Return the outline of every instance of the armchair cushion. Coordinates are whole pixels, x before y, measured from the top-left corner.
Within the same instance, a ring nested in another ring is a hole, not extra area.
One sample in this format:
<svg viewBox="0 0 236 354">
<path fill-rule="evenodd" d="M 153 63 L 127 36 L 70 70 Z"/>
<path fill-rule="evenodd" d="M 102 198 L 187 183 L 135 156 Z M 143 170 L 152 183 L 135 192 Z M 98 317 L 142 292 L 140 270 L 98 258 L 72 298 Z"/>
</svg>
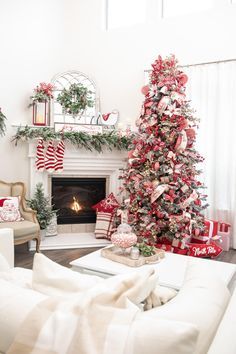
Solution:
<svg viewBox="0 0 236 354">
<path fill-rule="evenodd" d="M 3 199 L 9 197 L 9 196 L 17 198 L 19 197 L 19 209 L 21 217 L 25 220 L 19 222 L 13 221 L 0 222 L 0 227 L 1 229 L 5 228 L 9 228 L 13 229 L 14 237 L 14 244 L 16 245 L 27 242 L 31 240 L 36 240 L 36 251 L 39 252 L 40 244 L 40 228 L 37 220 L 35 211 L 32 210 L 28 208 L 27 209 L 25 196 L 26 194 L 25 184 L 21 182 L 9 183 L 0 180 L 0 195 Z"/>
<path fill-rule="evenodd" d="M 39 225 L 30 221 L 24 220 L 23 221 L 15 222 L 10 222 L 0 223 L 0 229 L 1 227 L 8 228 L 12 228 L 14 231 L 14 239 L 24 236 L 35 234 L 38 230 L 39 232 Z"/>
</svg>

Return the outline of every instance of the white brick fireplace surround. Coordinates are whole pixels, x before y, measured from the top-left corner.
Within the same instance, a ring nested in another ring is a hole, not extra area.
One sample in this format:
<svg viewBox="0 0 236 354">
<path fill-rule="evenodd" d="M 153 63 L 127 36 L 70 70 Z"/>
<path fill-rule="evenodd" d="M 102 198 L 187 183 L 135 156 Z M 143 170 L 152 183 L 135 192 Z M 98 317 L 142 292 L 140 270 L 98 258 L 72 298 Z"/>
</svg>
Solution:
<svg viewBox="0 0 236 354">
<path fill-rule="evenodd" d="M 31 198 L 33 196 L 35 189 L 37 183 L 42 182 L 46 196 L 51 196 L 51 177 L 91 177 L 106 178 L 106 195 L 112 192 L 117 196 L 121 182 L 119 179 L 120 171 L 126 164 L 127 152 L 115 150 L 110 151 L 106 149 L 102 153 L 88 151 L 84 149 L 79 149 L 71 144 L 66 142 L 64 161 L 64 170 L 60 173 L 54 173 L 50 174 L 46 171 L 42 172 L 37 171 L 35 167 L 36 147 L 37 142 L 33 140 L 29 142 L 29 151 L 28 155 L 29 159 L 30 183 L 29 189 Z M 97 240 L 94 236 L 94 224 L 74 224 L 72 225 L 58 225 L 58 236 L 52 237 L 46 237 L 41 243 L 41 249 L 56 249 L 86 247 L 99 247 L 100 245 L 107 244 L 107 242 L 103 240 Z M 30 244 L 30 249 L 34 249 L 34 244 Z"/>
</svg>

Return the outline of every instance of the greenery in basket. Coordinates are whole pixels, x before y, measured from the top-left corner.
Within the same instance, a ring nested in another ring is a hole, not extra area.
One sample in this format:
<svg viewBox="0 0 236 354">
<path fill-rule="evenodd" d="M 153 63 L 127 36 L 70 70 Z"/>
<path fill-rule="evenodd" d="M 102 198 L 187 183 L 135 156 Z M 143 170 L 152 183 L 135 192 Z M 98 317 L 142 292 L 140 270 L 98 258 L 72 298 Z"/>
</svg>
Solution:
<svg viewBox="0 0 236 354">
<path fill-rule="evenodd" d="M 38 183 L 36 186 L 36 190 L 32 199 L 27 200 L 27 203 L 29 207 L 37 212 L 37 219 L 39 223 L 40 227 L 41 231 L 42 230 L 46 229 L 48 225 L 49 225 L 52 218 L 56 211 L 52 209 L 53 207 L 50 203 L 50 202 L 49 198 L 45 197 L 42 183 Z"/>
<path fill-rule="evenodd" d="M 61 93 L 58 95 L 57 100 L 61 105 L 65 114 L 70 114 L 74 116 L 81 115 L 82 115 L 85 109 L 89 107 L 93 107 L 94 105 L 94 101 L 91 96 L 92 92 L 92 91 L 88 90 L 85 86 L 80 83 L 76 83 L 78 84 L 73 84 L 67 89 L 63 89 Z"/>
<path fill-rule="evenodd" d="M 5 134 L 6 127 L 5 123 L 6 119 L 6 117 L 2 112 L 0 107 L 0 136 L 4 136 Z"/>
<path fill-rule="evenodd" d="M 141 255 L 145 257 L 149 257 L 155 254 L 155 247 L 153 246 L 151 246 L 147 244 L 145 238 L 142 242 L 137 244 L 136 246 L 137 246 L 139 250 Z"/>
</svg>

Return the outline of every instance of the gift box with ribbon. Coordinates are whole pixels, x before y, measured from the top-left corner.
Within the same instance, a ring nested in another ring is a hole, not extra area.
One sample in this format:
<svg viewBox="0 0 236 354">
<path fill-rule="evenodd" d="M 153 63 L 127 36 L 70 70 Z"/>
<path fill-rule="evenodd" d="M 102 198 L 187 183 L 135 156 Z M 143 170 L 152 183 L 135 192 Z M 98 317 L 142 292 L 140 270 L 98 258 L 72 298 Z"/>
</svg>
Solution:
<svg viewBox="0 0 236 354">
<path fill-rule="evenodd" d="M 229 251 L 230 247 L 231 237 L 231 225 L 227 223 L 221 222 L 219 222 L 219 230 L 217 234 L 218 237 L 219 238 L 214 241 L 225 251 Z"/>
<path fill-rule="evenodd" d="M 204 231 L 198 234 L 197 235 L 196 230 L 194 230 L 191 241 L 193 243 L 199 243 L 203 244 L 210 243 L 211 239 L 213 239 L 213 237 L 217 235 L 218 232 L 219 222 L 217 221 L 205 219 L 204 224 Z"/>
<path fill-rule="evenodd" d="M 227 223 L 223 222 L 219 222 L 219 231 L 222 232 L 228 232 L 230 228 L 231 225 Z"/>
</svg>

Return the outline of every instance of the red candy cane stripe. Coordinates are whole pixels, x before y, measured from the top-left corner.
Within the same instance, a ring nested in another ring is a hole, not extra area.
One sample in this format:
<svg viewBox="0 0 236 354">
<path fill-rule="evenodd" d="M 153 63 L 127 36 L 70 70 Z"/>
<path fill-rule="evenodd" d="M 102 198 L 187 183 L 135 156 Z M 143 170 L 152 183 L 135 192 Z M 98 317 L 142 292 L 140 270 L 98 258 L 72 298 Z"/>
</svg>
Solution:
<svg viewBox="0 0 236 354">
<path fill-rule="evenodd" d="M 35 161 L 36 169 L 39 171 L 43 171 L 45 166 L 44 155 L 44 148 L 43 139 L 39 139 L 38 142 L 36 149 L 36 163 Z"/>
<path fill-rule="evenodd" d="M 65 145 L 64 141 L 60 141 L 58 145 L 57 146 L 55 156 L 56 160 L 55 167 L 55 171 L 59 172 L 63 170 L 63 162 L 65 149 Z"/>
<path fill-rule="evenodd" d="M 48 172 L 52 172 L 54 171 L 56 159 L 55 158 L 55 152 L 54 147 L 52 141 L 49 141 L 49 142 L 46 153 L 45 158 L 45 168 Z"/>
</svg>

